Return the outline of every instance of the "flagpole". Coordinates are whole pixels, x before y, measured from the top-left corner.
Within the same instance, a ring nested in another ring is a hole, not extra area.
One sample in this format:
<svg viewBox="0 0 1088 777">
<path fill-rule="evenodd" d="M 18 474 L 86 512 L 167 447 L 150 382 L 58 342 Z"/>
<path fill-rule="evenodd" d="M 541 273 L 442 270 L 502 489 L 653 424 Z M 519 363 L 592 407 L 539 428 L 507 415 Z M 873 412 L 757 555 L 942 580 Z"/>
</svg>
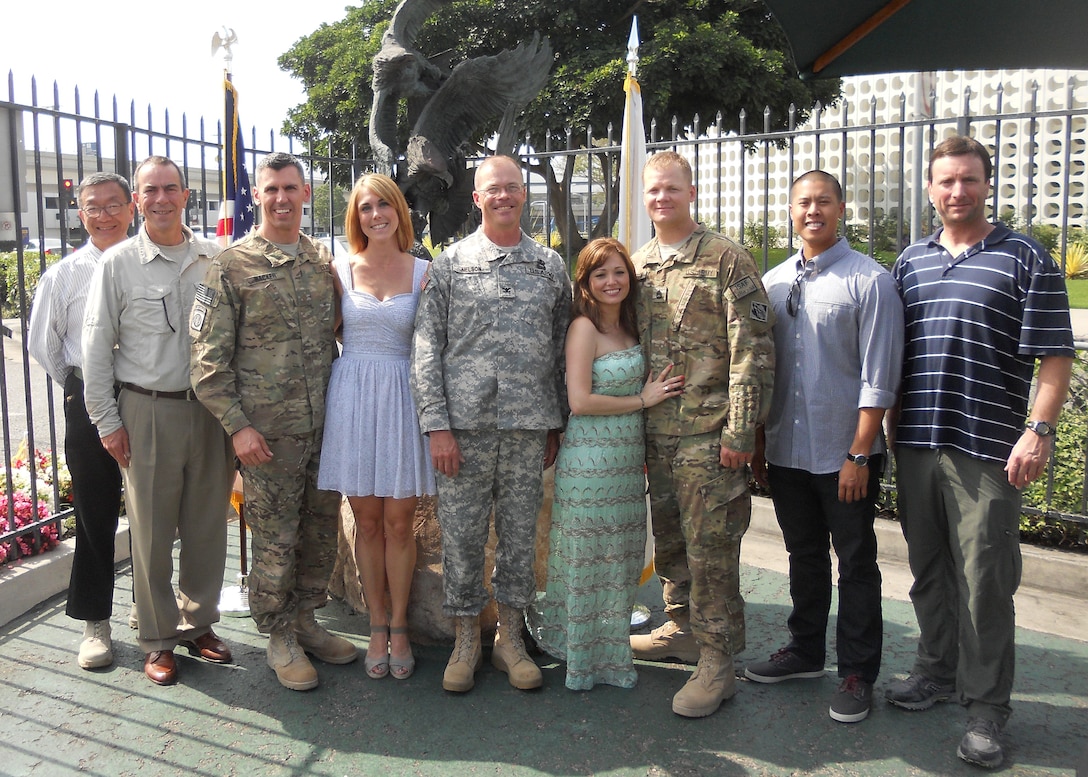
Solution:
<svg viewBox="0 0 1088 777">
<path fill-rule="evenodd" d="M 624 85 L 625 103 L 622 129 L 620 161 L 618 238 L 632 253 L 650 240 L 650 223 L 642 199 L 642 173 L 646 158 L 646 144 L 643 120 L 641 90 L 637 77 L 639 38 L 636 18 L 634 16 L 627 46 L 627 72 Z M 647 496 L 647 519 L 644 564 L 639 581 L 640 586 L 649 580 L 654 573 L 653 554 L 654 548 L 649 499 Z M 631 615 L 631 628 L 639 628 L 650 620 L 649 608 L 636 602 Z"/>
<path fill-rule="evenodd" d="M 226 246 L 245 235 L 254 224 L 255 216 L 249 180 L 244 161 L 244 144 L 242 140 L 238 108 L 238 94 L 233 84 L 232 69 L 232 46 L 239 40 L 232 29 L 223 28 L 223 37 L 216 33 L 212 40 L 212 55 L 220 48 L 224 48 L 224 114 L 222 160 L 221 202 L 216 229 L 216 236 L 221 245 Z"/>
<path fill-rule="evenodd" d="M 622 129 L 620 161 L 620 181 L 618 238 L 632 253 L 651 238 L 649 220 L 642 202 L 641 191 L 642 170 L 646 157 L 646 143 L 643 122 L 641 90 L 637 77 L 639 39 L 637 25 L 637 17 L 633 17 L 626 58 L 628 69 L 624 84 L 625 96 L 625 105 Z"/>
<path fill-rule="evenodd" d="M 232 79 L 232 47 L 238 40 L 233 29 L 224 27 L 222 37 L 216 32 L 212 40 L 212 57 L 223 48 L 224 68 L 223 74 L 224 103 L 223 146 L 221 150 L 222 170 L 220 185 L 220 207 L 217 222 L 217 241 L 225 247 L 233 240 L 233 222 L 241 215 L 231 212 L 233 201 L 228 208 L 228 175 L 236 186 L 234 170 L 239 167 L 233 156 L 239 147 L 234 136 L 238 130 L 237 108 Z M 247 542 L 242 478 L 240 473 L 236 473 L 232 491 L 231 502 L 239 517 L 239 527 L 240 571 L 237 585 L 226 586 L 222 589 L 219 604 L 220 613 L 225 616 L 244 617 L 250 615 L 248 579 Z"/>
</svg>

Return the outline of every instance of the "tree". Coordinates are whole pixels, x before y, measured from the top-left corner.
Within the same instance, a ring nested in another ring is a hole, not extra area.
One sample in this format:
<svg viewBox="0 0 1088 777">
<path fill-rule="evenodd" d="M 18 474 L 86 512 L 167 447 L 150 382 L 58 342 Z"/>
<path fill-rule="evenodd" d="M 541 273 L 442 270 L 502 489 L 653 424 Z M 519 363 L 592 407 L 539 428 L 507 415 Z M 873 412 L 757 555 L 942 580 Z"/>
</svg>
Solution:
<svg viewBox="0 0 1088 777">
<path fill-rule="evenodd" d="M 494 53 L 513 47 L 536 31 L 549 37 L 556 56 L 549 83 L 525 111 L 521 124 L 536 144 L 566 147 L 566 127 L 577 128 L 575 143 L 585 143 L 584 127 L 593 126 L 602 134 L 610 121 L 618 125 L 622 115 L 626 46 L 632 15 L 638 14 L 641 36 L 639 71 L 647 120 L 677 118 L 680 127 L 690 127 L 698 113 L 706 126 L 720 110 L 725 130 L 738 130 L 740 110 L 759 117 L 770 106 L 772 130 L 787 127 L 789 105 L 794 104 L 798 123 L 806 119 L 814 103 L 833 104 L 840 94 L 840 81 L 800 81 L 784 33 L 761 0 L 485 0 L 451 3 L 434 15 L 419 36 L 418 46 L 445 70 L 466 58 Z M 348 11 L 344 19 L 303 37 L 279 60 L 281 67 L 299 78 L 307 91 L 308 101 L 291 111 L 283 131 L 323 145 L 329 137 L 339 149 L 356 142 L 360 149 L 367 148 L 367 115 L 371 101 L 371 64 L 397 0 L 372 0 Z M 532 169 L 546 180 L 553 212 L 561 231 L 572 216 L 563 185 L 549 165 L 534 165 Z M 574 165 L 572 157 L 562 179 L 569 181 Z"/>
<path fill-rule="evenodd" d="M 315 186 L 311 197 L 314 227 L 316 232 L 321 233 L 330 231 L 330 223 L 333 228 L 332 233 L 342 233 L 344 226 L 347 207 L 347 201 L 350 191 L 344 187 L 334 183 L 331 189 L 329 183 L 323 183 Z"/>
</svg>

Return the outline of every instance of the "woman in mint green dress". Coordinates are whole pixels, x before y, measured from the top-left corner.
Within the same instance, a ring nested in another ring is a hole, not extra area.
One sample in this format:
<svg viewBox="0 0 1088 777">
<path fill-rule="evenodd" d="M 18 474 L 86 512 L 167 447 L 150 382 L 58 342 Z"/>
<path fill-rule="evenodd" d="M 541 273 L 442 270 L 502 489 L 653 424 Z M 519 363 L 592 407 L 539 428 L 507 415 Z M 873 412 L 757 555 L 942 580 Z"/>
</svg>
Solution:
<svg viewBox="0 0 1088 777">
<path fill-rule="evenodd" d="M 557 460 L 546 588 L 526 614 L 530 631 L 543 650 L 567 663 L 566 686 L 573 690 L 589 690 L 596 682 L 631 688 L 637 682 L 629 642 L 630 619 L 644 558 L 646 535 L 643 410 L 682 393 L 683 376 L 670 377 L 671 366 L 647 380 L 644 358 L 638 339 L 633 285 L 634 269 L 627 251 L 618 240 L 603 238 L 591 241 L 579 255 L 574 280 L 573 319 L 566 338 L 567 389 L 571 415 Z"/>
</svg>

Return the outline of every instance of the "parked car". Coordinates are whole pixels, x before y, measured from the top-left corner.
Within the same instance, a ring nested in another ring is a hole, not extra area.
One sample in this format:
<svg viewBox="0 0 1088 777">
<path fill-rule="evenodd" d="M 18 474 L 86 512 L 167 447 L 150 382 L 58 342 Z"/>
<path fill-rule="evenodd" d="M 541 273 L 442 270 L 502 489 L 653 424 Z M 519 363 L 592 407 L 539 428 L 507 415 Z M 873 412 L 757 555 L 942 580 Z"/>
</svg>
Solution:
<svg viewBox="0 0 1088 777">
<path fill-rule="evenodd" d="M 72 248 L 59 239 L 45 238 L 43 242 L 44 246 L 44 254 L 47 256 L 64 256 L 72 252 Z M 40 252 L 39 241 L 35 238 L 27 241 L 24 245 L 24 252 Z"/>
</svg>

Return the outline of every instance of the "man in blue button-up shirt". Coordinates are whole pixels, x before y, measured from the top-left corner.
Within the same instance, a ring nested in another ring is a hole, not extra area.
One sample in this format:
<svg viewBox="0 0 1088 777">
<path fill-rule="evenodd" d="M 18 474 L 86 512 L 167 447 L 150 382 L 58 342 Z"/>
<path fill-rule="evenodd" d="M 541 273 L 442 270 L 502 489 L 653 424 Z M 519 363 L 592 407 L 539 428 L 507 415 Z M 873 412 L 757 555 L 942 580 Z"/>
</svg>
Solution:
<svg viewBox="0 0 1088 777">
<path fill-rule="evenodd" d="M 872 259 L 853 250 L 836 229 L 846 209 L 838 180 L 820 170 L 799 177 L 791 187 L 791 218 L 803 249 L 763 278 L 776 317 L 774 330 L 777 370 L 764 447 L 757 440 L 756 479 L 768 483 L 790 560 L 790 585 L 794 606 L 787 622 L 792 640 L 767 661 L 749 665 L 744 674 L 754 682 L 775 683 L 786 679 L 823 677 L 826 633 L 831 599 L 829 537 L 839 559 L 839 607 L 836 642 L 840 683 L 828 710 L 832 719 L 849 724 L 863 720 L 869 712 L 872 688 L 879 669 L 882 641 L 881 583 L 874 530 L 875 505 L 886 448 L 881 428 L 885 410 L 894 404 L 901 371 L 904 323 L 902 305 L 892 276 Z"/>
</svg>

